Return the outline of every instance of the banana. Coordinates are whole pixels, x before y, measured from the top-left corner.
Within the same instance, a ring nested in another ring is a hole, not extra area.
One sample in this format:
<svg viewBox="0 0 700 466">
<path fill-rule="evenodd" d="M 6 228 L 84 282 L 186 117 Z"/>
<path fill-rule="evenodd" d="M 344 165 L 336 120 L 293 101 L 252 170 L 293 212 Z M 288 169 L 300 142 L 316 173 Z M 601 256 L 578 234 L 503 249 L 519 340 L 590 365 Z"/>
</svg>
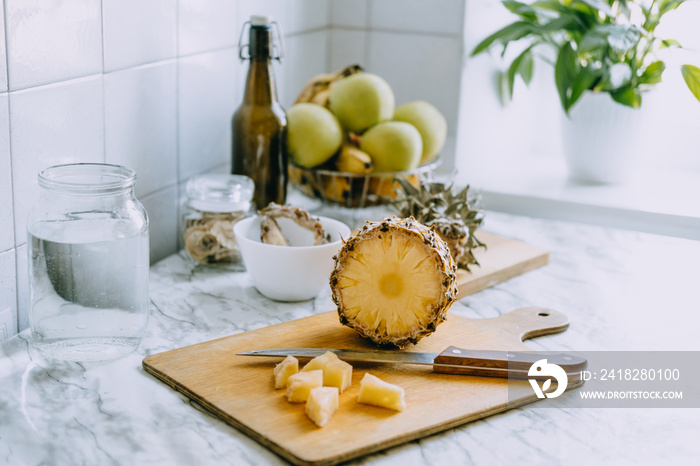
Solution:
<svg viewBox="0 0 700 466">
<path fill-rule="evenodd" d="M 298 96 L 295 103 L 310 102 L 315 103 L 319 105 L 326 106 L 330 92 L 330 88 L 334 82 L 364 70 L 360 65 L 350 65 L 334 73 L 330 73 L 320 74 L 314 77 L 307 83 Z"/>
<path fill-rule="evenodd" d="M 367 153 L 349 144 L 344 144 L 336 160 L 336 167 L 338 171 L 348 173 L 357 173 L 362 174 L 369 173 L 372 169 L 372 159 Z"/>
</svg>

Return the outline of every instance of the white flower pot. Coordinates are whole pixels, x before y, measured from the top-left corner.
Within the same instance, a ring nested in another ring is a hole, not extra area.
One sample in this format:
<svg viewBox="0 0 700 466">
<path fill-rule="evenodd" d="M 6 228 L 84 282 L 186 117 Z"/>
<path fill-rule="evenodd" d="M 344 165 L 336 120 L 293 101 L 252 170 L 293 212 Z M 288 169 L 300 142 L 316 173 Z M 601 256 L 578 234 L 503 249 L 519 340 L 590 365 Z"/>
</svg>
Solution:
<svg viewBox="0 0 700 466">
<path fill-rule="evenodd" d="M 643 112 L 617 103 L 606 93 L 586 92 L 571 110 L 569 116 L 564 115 L 562 125 L 563 145 L 571 179 L 592 183 L 616 184 L 627 180 L 633 173 L 641 157 L 644 145 L 645 121 Z"/>
</svg>

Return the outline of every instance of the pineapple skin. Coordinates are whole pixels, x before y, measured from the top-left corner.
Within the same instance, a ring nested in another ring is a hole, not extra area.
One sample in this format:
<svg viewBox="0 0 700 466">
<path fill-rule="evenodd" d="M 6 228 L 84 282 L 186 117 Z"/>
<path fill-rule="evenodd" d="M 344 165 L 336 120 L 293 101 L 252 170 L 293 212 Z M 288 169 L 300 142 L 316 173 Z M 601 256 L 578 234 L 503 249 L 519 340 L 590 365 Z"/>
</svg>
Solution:
<svg viewBox="0 0 700 466">
<path fill-rule="evenodd" d="M 457 269 L 447 244 L 434 229 L 421 224 L 412 217 L 406 218 L 391 217 L 378 222 L 367 222 L 356 235 L 352 236 L 346 241 L 338 254 L 334 257 L 335 265 L 330 277 L 330 282 L 332 293 L 332 298 L 337 307 L 340 323 L 354 329 L 361 335 L 370 339 L 379 346 L 392 346 L 402 349 L 410 343 L 414 344 L 424 337 L 433 333 L 439 324 L 445 321 L 447 312 L 457 296 L 456 271 Z M 436 273 L 441 276 L 442 290 L 440 302 L 434 303 L 429 311 L 433 314 L 432 320 L 424 326 L 417 326 L 407 331 L 405 335 L 399 337 L 387 335 L 346 316 L 346 310 L 339 284 L 339 280 L 343 273 L 345 262 L 349 259 L 357 245 L 363 241 L 371 241 L 381 234 L 393 229 L 417 237 L 419 241 L 428 247 L 429 253 L 435 263 Z"/>
</svg>

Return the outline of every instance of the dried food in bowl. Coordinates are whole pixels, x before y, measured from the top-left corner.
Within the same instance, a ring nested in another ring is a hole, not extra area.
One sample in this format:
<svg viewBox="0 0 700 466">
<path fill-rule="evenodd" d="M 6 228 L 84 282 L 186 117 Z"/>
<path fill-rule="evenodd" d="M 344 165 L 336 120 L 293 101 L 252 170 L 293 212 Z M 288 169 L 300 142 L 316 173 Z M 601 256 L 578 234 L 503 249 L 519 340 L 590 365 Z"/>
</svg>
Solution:
<svg viewBox="0 0 700 466">
<path fill-rule="evenodd" d="M 342 239 L 350 237 L 350 228 L 342 222 L 326 217 L 317 217 L 326 232 L 330 237 L 330 242 L 321 245 L 299 246 L 282 246 L 263 243 L 261 239 L 260 217 L 256 216 L 239 221 L 234 227 L 234 232 L 246 269 L 259 292 L 268 298 L 279 301 L 300 301 L 312 299 L 322 291 L 324 287 L 329 287 L 329 278 L 334 265 L 333 258 L 342 246 Z"/>
</svg>

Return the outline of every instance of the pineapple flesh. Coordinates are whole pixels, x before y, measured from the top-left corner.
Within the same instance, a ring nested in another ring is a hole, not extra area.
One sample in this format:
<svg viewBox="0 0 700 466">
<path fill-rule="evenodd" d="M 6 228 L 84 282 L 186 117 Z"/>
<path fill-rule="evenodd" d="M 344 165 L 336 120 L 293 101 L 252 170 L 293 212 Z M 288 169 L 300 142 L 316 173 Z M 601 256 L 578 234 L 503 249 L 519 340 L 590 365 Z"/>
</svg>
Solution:
<svg viewBox="0 0 700 466">
<path fill-rule="evenodd" d="M 399 411 L 403 411 L 406 406 L 404 389 L 398 386 L 384 381 L 373 375 L 366 373 L 360 383 L 360 387 L 357 402 L 382 407 Z"/>
<path fill-rule="evenodd" d="M 299 372 L 299 362 L 295 357 L 288 355 L 283 361 L 275 366 L 274 370 L 275 388 L 277 389 L 286 388 L 288 383 L 288 379 L 290 376 Z"/>
<path fill-rule="evenodd" d="M 423 225 L 412 218 L 401 219 L 394 217 L 378 222 L 369 222 L 354 236 L 348 239 L 335 259 L 335 267 L 330 277 L 333 299 L 337 307 L 341 323 L 353 328 L 379 345 L 388 345 L 403 348 L 409 343 L 414 343 L 435 331 L 436 327 L 445 320 L 447 311 L 457 297 L 456 268 L 447 245 L 434 230 Z"/>
<path fill-rule="evenodd" d="M 337 387 L 324 387 L 316 387 L 311 390 L 305 408 L 306 415 L 319 427 L 323 427 L 330 419 L 337 410 L 339 405 L 339 391 Z"/>
<path fill-rule="evenodd" d="M 327 352 L 310 360 L 301 370 L 303 372 L 315 370 L 323 370 L 329 362 L 333 361 L 338 360 L 337 356 L 334 352 L 327 351 Z"/>
<path fill-rule="evenodd" d="M 299 372 L 290 376 L 288 380 L 287 390 L 286 394 L 288 401 L 293 403 L 300 402 L 306 402 L 312 389 L 323 385 L 323 370 L 312 370 L 314 371 Z"/>
<path fill-rule="evenodd" d="M 353 368 L 352 365 L 344 361 L 337 359 L 326 364 L 323 370 L 323 385 L 326 386 L 338 388 L 341 394 L 345 390 L 351 386 Z"/>
</svg>

